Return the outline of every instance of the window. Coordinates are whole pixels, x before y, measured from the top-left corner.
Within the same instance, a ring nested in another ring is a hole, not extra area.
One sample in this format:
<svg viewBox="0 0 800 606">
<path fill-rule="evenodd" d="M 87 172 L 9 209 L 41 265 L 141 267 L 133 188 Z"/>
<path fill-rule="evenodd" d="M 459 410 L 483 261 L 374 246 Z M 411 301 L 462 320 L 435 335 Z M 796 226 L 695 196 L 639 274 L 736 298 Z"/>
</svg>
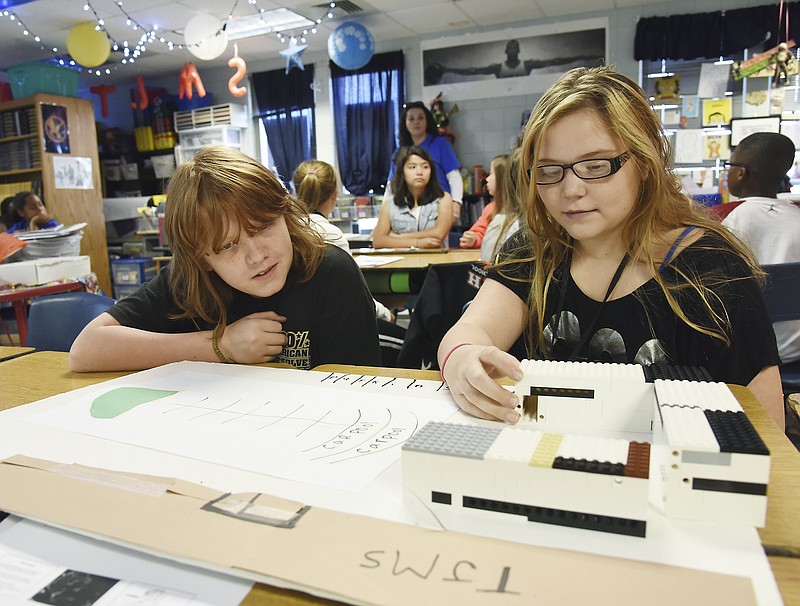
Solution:
<svg viewBox="0 0 800 606">
<path fill-rule="evenodd" d="M 344 187 L 353 195 L 364 195 L 371 192 L 380 193 L 386 182 L 393 153 L 399 142 L 399 120 L 404 93 L 404 55 L 400 51 L 375 55 L 365 67 L 352 71 L 344 70 L 331 62 L 333 106 L 339 169 Z"/>
<path fill-rule="evenodd" d="M 287 74 L 284 69 L 253 74 L 253 86 L 257 108 L 257 115 L 263 126 L 262 141 L 265 134 L 271 160 L 268 164 L 288 187 L 293 171 L 301 162 L 316 157 L 315 116 L 314 91 L 312 85 L 314 77 L 314 65 L 306 65 L 304 70 L 293 69 Z"/>
</svg>

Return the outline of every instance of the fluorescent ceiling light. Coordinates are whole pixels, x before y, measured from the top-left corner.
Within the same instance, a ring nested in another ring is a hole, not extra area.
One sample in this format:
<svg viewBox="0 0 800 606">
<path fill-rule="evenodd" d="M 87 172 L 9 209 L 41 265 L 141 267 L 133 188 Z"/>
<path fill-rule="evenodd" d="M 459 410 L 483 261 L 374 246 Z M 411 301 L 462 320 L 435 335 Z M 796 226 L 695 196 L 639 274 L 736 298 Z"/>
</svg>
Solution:
<svg viewBox="0 0 800 606">
<path fill-rule="evenodd" d="M 676 75 L 672 72 L 661 72 L 657 73 L 654 73 L 648 74 L 647 78 L 655 78 L 670 77 Z"/>
<path fill-rule="evenodd" d="M 260 35 L 314 27 L 316 23 L 286 8 L 279 8 L 262 12 L 249 14 L 241 17 L 235 17 L 227 23 L 226 31 L 230 40 L 236 40 Z"/>
</svg>

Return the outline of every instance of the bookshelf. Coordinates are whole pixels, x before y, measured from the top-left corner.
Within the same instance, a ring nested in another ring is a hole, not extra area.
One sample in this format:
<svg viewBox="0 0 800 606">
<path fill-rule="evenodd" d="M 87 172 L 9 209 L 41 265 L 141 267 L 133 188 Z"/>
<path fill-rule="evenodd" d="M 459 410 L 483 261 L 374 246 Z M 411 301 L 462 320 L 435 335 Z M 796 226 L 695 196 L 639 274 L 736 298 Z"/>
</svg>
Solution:
<svg viewBox="0 0 800 606">
<path fill-rule="evenodd" d="M 64 225 L 87 222 L 81 244 L 81 253 L 90 257 L 92 270 L 104 292 L 111 293 L 111 285 L 102 197 L 101 177 L 93 106 L 89 100 L 46 94 L 37 94 L 31 97 L 0 104 L 0 183 L 7 192 L 19 183 L 19 191 L 31 189 L 43 199 L 51 215 Z M 91 180 L 80 188 L 64 187 L 64 183 L 57 183 L 55 163 L 67 158 L 84 158 L 91 166 Z M 68 151 L 65 143 L 55 146 L 54 151 L 49 151 L 46 144 L 43 112 L 53 108 L 64 108 L 58 116 L 65 116 L 62 133 L 68 142 Z"/>
</svg>

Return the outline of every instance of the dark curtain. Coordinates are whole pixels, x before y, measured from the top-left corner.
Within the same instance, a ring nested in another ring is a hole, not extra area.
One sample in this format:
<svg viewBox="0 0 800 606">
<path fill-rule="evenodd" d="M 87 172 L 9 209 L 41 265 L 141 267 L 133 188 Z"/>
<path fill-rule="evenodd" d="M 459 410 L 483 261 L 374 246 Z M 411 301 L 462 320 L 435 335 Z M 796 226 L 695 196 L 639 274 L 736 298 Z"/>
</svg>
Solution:
<svg viewBox="0 0 800 606">
<path fill-rule="evenodd" d="M 337 153 L 340 173 L 344 187 L 353 195 L 363 195 L 371 191 L 380 192 L 387 179 L 392 153 L 398 144 L 397 126 L 404 94 L 404 59 L 402 51 L 374 55 L 366 66 L 358 70 L 347 71 L 330 62 L 333 96 L 333 109 L 337 143 Z"/>
<path fill-rule="evenodd" d="M 666 17 L 641 18 L 637 24 L 634 46 L 634 59 L 639 60 L 688 60 L 702 58 L 716 58 L 733 54 L 763 44 L 763 49 L 773 48 L 781 41 L 786 41 L 786 15 L 780 20 L 778 3 L 771 5 L 705 13 L 674 15 Z M 789 39 L 800 40 L 800 1 L 784 5 L 788 8 Z"/>
<path fill-rule="evenodd" d="M 314 75 L 314 64 L 305 66 L 304 70 L 293 68 L 286 74 L 284 69 L 252 74 L 252 82 L 258 114 L 265 128 L 269 147 L 275 161 L 277 174 L 288 187 L 293 171 L 302 162 L 316 157 L 315 121 L 315 104 L 313 83 Z"/>
</svg>

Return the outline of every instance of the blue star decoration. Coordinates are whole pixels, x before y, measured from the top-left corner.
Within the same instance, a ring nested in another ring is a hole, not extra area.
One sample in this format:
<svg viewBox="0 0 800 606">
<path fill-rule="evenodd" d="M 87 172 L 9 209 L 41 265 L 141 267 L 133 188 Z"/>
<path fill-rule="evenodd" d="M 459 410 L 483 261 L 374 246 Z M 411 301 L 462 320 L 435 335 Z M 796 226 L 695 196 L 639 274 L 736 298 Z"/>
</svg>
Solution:
<svg viewBox="0 0 800 606">
<path fill-rule="evenodd" d="M 280 51 L 280 54 L 286 57 L 286 68 L 285 73 L 288 74 L 291 69 L 295 66 L 304 72 L 304 65 L 301 58 L 302 53 L 307 49 L 307 45 L 298 45 L 296 38 L 292 37 L 290 40 L 289 46 L 287 49 Z"/>
</svg>

